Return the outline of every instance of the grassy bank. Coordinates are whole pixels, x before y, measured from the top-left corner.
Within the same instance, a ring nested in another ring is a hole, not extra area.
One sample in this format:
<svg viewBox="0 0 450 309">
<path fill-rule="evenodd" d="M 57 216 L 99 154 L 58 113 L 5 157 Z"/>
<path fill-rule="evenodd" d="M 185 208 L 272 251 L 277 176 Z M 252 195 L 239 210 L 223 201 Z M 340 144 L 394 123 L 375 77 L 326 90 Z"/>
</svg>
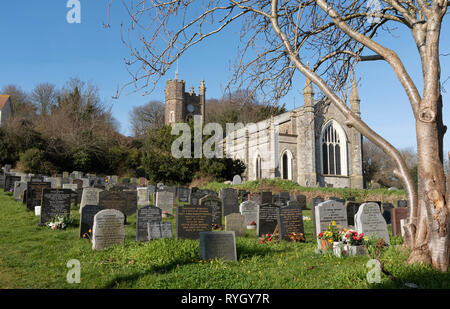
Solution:
<svg viewBox="0 0 450 309">
<path fill-rule="evenodd" d="M 231 185 L 218 182 L 210 182 L 203 185 L 199 183 L 202 188 L 218 191 L 221 189 L 230 187 L 238 189 L 242 189 L 253 192 L 256 191 L 271 191 L 276 194 L 282 191 L 287 191 L 293 194 L 302 194 L 306 195 L 308 200 L 316 196 L 320 196 L 326 199 L 332 196 L 344 199 L 351 197 L 355 197 L 356 201 L 362 202 L 367 200 L 389 202 L 396 205 L 396 200 L 405 199 L 405 190 L 373 189 L 336 188 L 308 187 L 303 187 L 294 182 L 277 178 L 275 179 L 263 179 L 246 182 L 240 185 Z"/>
<path fill-rule="evenodd" d="M 406 265 L 408 252 L 397 247 L 391 247 L 381 256 L 385 266 L 398 280 L 392 281 L 382 274 L 380 284 L 369 284 L 366 279 L 368 269 L 366 265 L 369 259 L 365 256 L 340 258 L 315 253 L 316 244 L 312 236 L 313 226 L 311 221 L 305 221 L 306 243 L 292 243 L 284 242 L 260 244 L 252 231 L 244 237 L 237 237 L 237 247 L 238 263 L 218 261 L 203 261 L 199 259 L 199 241 L 167 239 L 145 243 L 135 242 L 136 216 L 127 217 L 125 244 L 113 247 L 103 251 L 93 251 L 89 240 L 78 238 L 78 225 L 70 226 L 65 230 L 53 230 L 37 226 L 39 219 L 22 204 L 13 200 L 11 194 L 0 192 L 0 288 L 128 288 L 185 289 L 222 288 L 239 289 L 280 288 L 297 289 L 306 288 L 405 288 L 404 283 L 414 283 L 423 288 L 450 288 L 450 276 L 433 270 L 429 266 Z M 73 258 L 81 262 L 81 284 L 68 284 L 66 278 L 68 270 L 67 262 Z M 78 207 L 73 207 L 71 216 L 79 223 Z M 303 215 L 310 216 L 310 211 L 306 210 Z"/>
</svg>

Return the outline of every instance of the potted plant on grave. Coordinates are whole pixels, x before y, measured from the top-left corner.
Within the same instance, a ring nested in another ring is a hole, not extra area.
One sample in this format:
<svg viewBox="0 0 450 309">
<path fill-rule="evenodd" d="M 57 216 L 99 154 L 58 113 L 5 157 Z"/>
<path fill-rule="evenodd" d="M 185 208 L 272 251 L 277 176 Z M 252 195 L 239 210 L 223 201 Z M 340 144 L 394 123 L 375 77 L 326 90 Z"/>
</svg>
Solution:
<svg viewBox="0 0 450 309">
<path fill-rule="evenodd" d="M 342 235 L 342 233 L 335 221 L 332 221 L 328 226 L 327 230 L 318 234 L 318 238 L 320 239 L 322 250 L 326 250 L 334 248 L 341 247 L 342 245 L 341 239 Z"/>
<path fill-rule="evenodd" d="M 344 249 L 347 255 L 352 256 L 361 255 L 365 254 L 364 246 L 364 242 L 369 238 L 362 233 L 358 233 L 354 230 L 348 230 L 344 229 L 344 240 L 345 244 Z"/>
<path fill-rule="evenodd" d="M 255 221 L 251 221 L 247 226 L 247 229 L 254 230 L 252 229 L 256 229 L 256 223 Z"/>
</svg>

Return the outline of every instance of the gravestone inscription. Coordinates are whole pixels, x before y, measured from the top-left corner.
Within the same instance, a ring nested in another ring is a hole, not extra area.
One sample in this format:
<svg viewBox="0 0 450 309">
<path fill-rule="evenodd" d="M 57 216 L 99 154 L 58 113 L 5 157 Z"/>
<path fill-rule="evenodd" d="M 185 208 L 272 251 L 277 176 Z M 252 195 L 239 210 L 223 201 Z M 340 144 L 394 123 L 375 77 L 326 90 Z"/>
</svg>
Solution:
<svg viewBox="0 0 450 309">
<path fill-rule="evenodd" d="M 39 206 L 41 205 L 42 197 L 42 190 L 45 188 L 51 188 L 51 183 L 47 182 L 28 182 L 27 185 L 27 194 L 26 201 L 27 209 L 33 211 L 35 206 Z"/>
<path fill-rule="evenodd" d="M 383 238 L 387 244 L 390 244 L 388 231 L 386 222 L 381 213 L 380 212 L 379 205 L 376 203 L 370 202 L 368 203 L 364 203 L 360 206 L 356 215 L 355 216 L 355 225 L 357 233 L 364 233 L 364 235 L 369 237 L 375 235 L 379 238 Z"/>
<path fill-rule="evenodd" d="M 125 232 L 124 223 L 125 217 L 123 213 L 118 210 L 114 209 L 104 209 L 99 212 L 94 216 L 94 220 L 92 238 L 92 245 L 94 250 L 102 250 L 116 244 L 123 244 L 125 239 Z"/>
<path fill-rule="evenodd" d="M 225 217 L 225 230 L 228 231 L 233 231 L 235 232 L 235 236 L 244 236 L 246 231 L 245 218 L 242 214 L 238 213 L 233 213 L 226 216 Z"/>
<path fill-rule="evenodd" d="M 173 238 L 172 226 L 172 222 L 158 222 L 154 221 L 152 222 L 148 222 L 147 225 L 147 240 L 152 240 L 164 238 Z"/>
<path fill-rule="evenodd" d="M 40 223 L 43 224 L 52 220 L 57 216 L 61 217 L 70 216 L 71 194 L 71 189 L 59 189 L 43 188 L 42 191 L 42 197 L 41 210 Z"/>
<path fill-rule="evenodd" d="M 329 200 L 319 204 L 315 208 L 315 217 L 316 225 L 315 223 L 316 231 L 316 235 L 322 232 L 326 231 L 330 223 L 334 222 L 341 228 L 348 228 L 348 224 L 346 208 L 342 203 L 333 200 Z M 317 239 L 319 247 L 320 249 L 321 247 L 319 239 Z"/>
<path fill-rule="evenodd" d="M 156 204 L 155 202 L 156 207 L 158 207 L 162 209 L 162 211 L 167 211 L 168 214 L 173 215 L 174 195 L 174 193 L 170 191 L 166 190 L 164 191 L 157 191 L 156 194 Z"/>
<path fill-rule="evenodd" d="M 279 211 L 281 209 L 273 204 L 262 204 L 259 208 L 259 219 L 257 223 L 257 235 L 262 236 L 268 234 L 273 234 L 278 223 Z"/>
<path fill-rule="evenodd" d="M 162 211 L 160 208 L 152 206 L 145 206 L 138 209 L 137 213 L 136 224 L 136 241 L 148 241 L 148 223 L 155 223 L 153 222 L 160 223 L 162 220 Z"/>
<path fill-rule="evenodd" d="M 200 259 L 204 260 L 219 259 L 227 260 L 235 262 L 237 261 L 235 234 L 232 230 L 229 232 L 201 232 L 199 238 L 200 236 Z"/>
<path fill-rule="evenodd" d="M 224 188 L 226 189 L 222 189 L 220 195 L 221 195 L 222 205 L 222 214 L 224 217 L 232 213 L 239 213 L 239 205 L 237 192 L 235 189 L 229 188 Z"/>
<path fill-rule="evenodd" d="M 250 222 L 254 221 L 257 225 L 258 224 L 259 218 L 259 204 L 253 201 L 246 201 L 242 203 L 241 202 L 240 208 L 241 214 L 244 216 L 245 220 L 245 224 L 246 226 L 250 224 Z"/>
<path fill-rule="evenodd" d="M 182 206 L 178 206 L 176 216 L 176 237 L 183 239 L 199 239 L 200 232 L 211 231 L 212 223 L 212 212 L 211 207 L 207 206 L 198 206 L 184 205 Z"/>
<path fill-rule="evenodd" d="M 290 237 L 291 233 L 296 233 L 296 234 L 300 233 L 304 234 L 304 227 L 303 222 L 302 209 L 300 205 L 293 205 L 289 204 L 288 206 L 280 208 L 279 215 L 279 233 L 280 239 L 291 241 Z"/>
<path fill-rule="evenodd" d="M 199 200 L 200 207 L 201 206 L 205 207 L 209 207 L 211 208 L 212 216 L 212 224 L 214 224 L 218 226 L 222 226 L 222 204 L 221 199 L 213 195 L 207 195 L 203 197 Z"/>
</svg>

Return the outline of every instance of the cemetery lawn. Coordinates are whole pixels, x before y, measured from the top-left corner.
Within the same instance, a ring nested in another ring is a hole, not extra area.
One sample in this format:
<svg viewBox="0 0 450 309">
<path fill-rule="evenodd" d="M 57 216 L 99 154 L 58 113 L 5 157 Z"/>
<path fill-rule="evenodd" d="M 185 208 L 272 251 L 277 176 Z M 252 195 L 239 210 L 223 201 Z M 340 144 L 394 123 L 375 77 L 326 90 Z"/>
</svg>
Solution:
<svg viewBox="0 0 450 309">
<path fill-rule="evenodd" d="M 145 243 L 135 242 L 136 215 L 127 218 L 125 244 L 100 251 L 93 251 L 89 240 L 78 238 L 78 226 L 79 218 L 78 207 L 72 207 L 71 216 L 76 222 L 65 230 L 52 230 L 46 227 L 37 227 L 39 219 L 22 204 L 13 200 L 11 193 L 0 192 L 0 288 L 85 288 L 89 289 L 112 288 L 191 289 L 285 289 L 322 288 L 326 289 L 339 288 L 406 288 L 404 283 L 413 283 L 422 288 L 450 288 L 450 275 L 441 273 L 428 266 L 406 264 L 408 251 L 392 245 L 381 257 L 386 269 L 398 279 L 393 281 L 382 273 L 380 284 L 369 284 L 366 279 L 369 269 L 365 267 L 369 259 L 365 256 L 338 258 L 333 256 L 315 253 L 316 243 L 312 237 L 313 225 L 311 221 L 305 221 L 306 243 L 289 243 L 284 241 L 276 243 L 263 244 L 259 243 L 253 231 L 248 231 L 246 237 L 238 237 L 236 241 L 238 262 L 234 263 L 219 261 L 203 261 L 199 259 L 199 242 L 190 240 L 163 239 Z M 81 282 L 77 284 L 68 284 L 66 278 L 68 271 L 67 262 L 73 258 L 81 262 Z M 399 242 L 399 238 L 391 240 L 394 244 Z M 310 211 L 306 210 L 304 216 L 310 216 Z"/>
</svg>

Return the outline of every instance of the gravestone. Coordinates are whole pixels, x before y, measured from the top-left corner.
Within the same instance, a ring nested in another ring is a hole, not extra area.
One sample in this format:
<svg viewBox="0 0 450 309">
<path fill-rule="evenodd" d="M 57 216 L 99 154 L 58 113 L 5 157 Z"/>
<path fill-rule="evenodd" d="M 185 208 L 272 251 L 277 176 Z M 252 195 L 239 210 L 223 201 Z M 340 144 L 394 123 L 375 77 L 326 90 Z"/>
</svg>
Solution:
<svg viewBox="0 0 450 309">
<path fill-rule="evenodd" d="M 235 233 L 232 231 L 228 232 L 201 232 L 199 238 L 200 236 L 200 259 L 205 260 L 218 259 L 227 260 L 235 262 L 237 261 L 236 245 L 235 238 Z"/>
<path fill-rule="evenodd" d="M 77 189 L 82 189 L 83 187 L 83 180 L 79 179 L 73 179 L 72 181 L 72 185 L 73 184 L 77 185 Z"/>
<path fill-rule="evenodd" d="M 280 199 L 279 195 L 272 195 L 272 203 L 280 203 Z"/>
<path fill-rule="evenodd" d="M 248 192 L 245 190 L 240 190 L 239 189 L 238 194 L 241 200 L 241 203 L 247 201 L 249 196 L 249 192 Z"/>
<path fill-rule="evenodd" d="M 204 207 L 209 207 L 211 208 L 212 216 L 212 224 L 216 224 L 218 227 L 222 226 L 222 204 L 221 200 L 217 197 L 213 195 L 206 195 L 199 200 L 199 204 Z"/>
<path fill-rule="evenodd" d="M 189 202 L 189 196 L 190 190 L 189 188 L 180 186 L 178 189 L 178 200 L 181 202 Z"/>
<path fill-rule="evenodd" d="M 407 219 L 409 215 L 409 208 L 397 208 L 399 207 L 391 209 L 391 217 L 392 235 L 394 236 L 401 235 L 401 227 L 400 220 L 405 219 Z"/>
<path fill-rule="evenodd" d="M 141 187 L 145 187 L 147 182 L 146 178 L 142 177 L 140 177 L 139 180 L 139 186 Z"/>
<path fill-rule="evenodd" d="M 289 202 L 291 198 L 290 197 L 290 193 L 288 192 L 280 192 L 279 197 L 280 200 L 285 204 L 287 204 L 288 200 Z"/>
<path fill-rule="evenodd" d="M 42 199 L 41 208 L 40 223 L 43 224 L 52 220 L 57 216 L 61 217 L 70 216 L 71 196 L 71 189 L 59 189 L 43 188 L 42 191 Z"/>
<path fill-rule="evenodd" d="M 387 244 L 390 244 L 388 231 L 386 222 L 381 213 L 380 214 L 379 204 L 370 202 L 368 203 L 364 203 L 360 206 L 356 215 L 355 216 L 355 227 L 358 234 L 362 233 L 366 236 L 371 237 L 369 236 L 375 235 L 379 238 L 383 238 Z"/>
<path fill-rule="evenodd" d="M 42 190 L 45 188 L 51 188 L 51 184 L 48 182 L 28 182 L 27 185 L 27 194 L 26 201 L 27 209 L 31 211 L 34 211 L 34 207 L 36 206 L 40 206 L 41 205 L 42 197 Z"/>
<path fill-rule="evenodd" d="M 104 208 L 104 207 L 96 205 L 87 205 L 89 204 L 85 205 L 81 208 L 80 220 L 79 231 L 79 237 L 82 238 L 84 234 L 87 234 L 90 238 L 92 234 L 93 225 L 94 221 L 94 216 L 99 212 L 105 209 Z M 91 230 L 91 232 L 88 231 Z"/>
<path fill-rule="evenodd" d="M 44 182 L 44 177 L 42 176 L 35 175 L 30 177 L 30 182 Z"/>
<path fill-rule="evenodd" d="M 167 211 L 168 214 L 173 215 L 174 195 L 172 192 L 168 191 L 157 191 L 156 194 L 156 204 L 155 202 L 156 207 L 158 207 L 162 209 L 162 211 Z"/>
<path fill-rule="evenodd" d="M 304 229 L 302 211 L 301 207 L 297 201 L 290 201 L 288 206 L 280 208 L 279 215 L 279 233 L 280 239 L 291 241 L 290 237 L 289 237 L 291 233 L 300 233 L 304 234 Z M 291 202 L 294 204 L 297 203 L 297 205 L 292 205 Z"/>
<path fill-rule="evenodd" d="M 271 204 L 272 202 L 272 192 L 268 191 L 264 191 L 266 192 L 261 192 L 261 204 Z"/>
<path fill-rule="evenodd" d="M 63 172 L 62 177 L 63 178 L 69 178 L 69 173 L 67 172 Z"/>
<path fill-rule="evenodd" d="M 398 200 L 397 203 L 397 207 L 404 208 L 408 207 L 408 204 L 407 200 Z"/>
<path fill-rule="evenodd" d="M 82 188 L 89 188 L 91 186 L 90 179 L 86 178 L 81 178 L 82 182 Z"/>
<path fill-rule="evenodd" d="M 382 211 L 381 204 L 382 204 L 381 201 L 366 201 L 363 203 L 376 203 L 378 206 L 381 214 Z"/>
<path fill-rule="evenodd" d="M 318 236 L 315 234 L 316 232 L 316 228 L 315 211 L 315 207 L 319 205 L 321 203 L 325 201 L 322 197 L 314 197 L 316 198 L 312 198 L 311 203 L 311 215 L 314 228 L 314 236 Z"/>
<path fill-rule="evenodd" d="M 76 191 L 78 189 L 78 185 L 76 184 L 63 184 L 63 189 L 71 189 L 72 191 Z"/>
<path fill-rule="evenodd" d="M 21 181 L 21 177 L 20 176 L 16 176 L 9 174 L 5 174 L 4 186 L 3 187 L 5 192 L 10 192 L 14 190 L 14 184 L 15 182 L 19 182 Z"/>
<path fill-rule="evenodd" d="M 0 173 L 0 188 L 3 189 L 4 189 L 5 175 L 3 171 L 1 172 Z"/>
<path fill-rule="evenodd" d="M 257 224 L 258 224 L 259 218 L 259 204 L 253 201 L 246 201 L 240 204 L 240 211 L 243 216 L 244 216 L 245 220 L 245 226 L 249 225 L 249 223 L 253 221 Z"/>
<path fill-rule="evenodd" d="M 176 218 L 176 237 L 179 239 L 199 239 L 200 235 L 200 232 L 204 232 L 211 231 L 212 223 L 212 212 L 211 207 L 207 206 L 198 206 L 185 205 L 177 207 Z"/>
<path fill-rule="evenodd" d="M 82 192 L 82 195 L 80 203 L 80 209 L 81 209 L 86 205 L 98 205 L 99 201 L 99 195 L 103 190 L 96 188 L 84 188 Z"/>
<path fill-rule="evenodd" d="M 341 228 L 347 228 L 348 226 L 347 214 L 345 206 L 341 203 L 333 200 L 329 200 L 319 204 L 315 208 L 315 219 L 316 223 L 315 225 L 316 231 L 316 235 L 322 232 L 326 231 L 329 225 L 333 221 Z M 317 239 L 318 244 L 320 249 L 321 247 L 319 239 Z"/>
<path fill-rule="evenodd" d="M 347 217 L 348 225 L 353 226 L 355 225 L 354 218 L 354 217 L 358 211 L 359 208 L 361 204 L 353 201 L 347 201 L 346 203 Z"/>
<path fill-rule="evenodd" d="M 110 177 L 110 183 L 114 185 L 117 184 L 118 184 L 119 180 L 119 177 L 116 175 L 114 175 Z"/>
<path fill-rule="evenodd" d="M 249 194 L 249 200 L 252 201 L 256 202 L 259 205 L 263 204 L 262 203 L 262 197 L 260 192 L 254 192 Z"/>
<path fill-rule="evenodd" d="M 220 195 L 221 195 L 222 207 L 222 214 L 224 217 L 232 213 L 239 213 L 239 205 L 237 193 L 235 189 L 229 188 L 224 188 L 226 189 L 222 189 Z"/>
<path fill-rule="evenodd" d="M 15 200 L 20 200 L 24 193 L 27 187 L 27 183 L 26 182 L 16 181 L 14 185 L 14 193 L 13 195 Z"/>
<path fill-rule="evenodd" d="M 161 223 L 162 219 L 162 211 L 160 208 L 152 206 L 145 206 L 138 209 L 137 213 L 136 222 L 136 241 L 148 241 L 148 227 L 147 223 Z"/>
<path fill-rule="evenodd" d="M 233 231 L 235 232 L 235 236 L 245 236 L 246 227 L 245 222 L 245 218 L 242 214 L 238 213 L 233 213 L 226 216 L 225 217 L 225 230 L 228 231 Z"/>
<path fill-rule="evenodd" d="M 268 234 L 273 234 L 277 225 L 278 225 L 278 220 L 280 207 L 276 206 L 273 204 L 262 204 L 259 208 L 259 219 L 257 223 L 257 235 L 262 236 Z"/>
<path fill-rule="evenodd" d="M 391 209 L 395 208 L 394 207 L 391 203 L 382 203 L 382 213 L 385 220 L 387 224 L 391 224 Z"/>
<path fill-rule="evenodd" d="M 158 222 L 154 221 L 152 222 L 147 222 L 147 240 L 151 240 L 169 238 L 173 238 L 172 226 L 172 222 Z"/>
<path fill-rule="evenodd" d="M 242 179 L 241 179 L 240 175 L 235 175 L 233 178 L 233 182 L 232 180 L 233 185 L 238 185 L 242 183 Z"/>
<path fill-rule="evenodd" d="M 345 204 L 345 200 L 337 197 L 332 196 L 331 198 L 330 196 L 328 200 L 333 200 L 339 202 L 343 204 Z"/>
<path fill-rule="evenodd" d="M 300 208 L 301 206 L 302 210 L 306 210 L 307 208 L 307 203 L 306 196 L 304 195 L 298 195 L 297 194 L 296 199 L 300 204 Z"/>
<path fill-rule="evenodd" d="M 92 245 L 94 250 L 102 250 L 116 244 L 123 244 L 125 239 L 125 232 L 124 223 L 125 217 L 123 213 L 118 210 L 114 209 L 104 209 L 99 212 L 94 216 L 94 220 L 92 238 Z"/>
<path fill-rule="evenodd" d="M 191 192 L 189 196 L 189 204 L 194 206 L 195 205 L 199 205 L 199 203 L 200 199 L 206 196 L 207 194 L 200 190 L 196 190 L 196 191 Z"/>
<path fill-rule="evenodd" d="M 140 187 L 138 188 L 137 189 L 137 202 L 138 206 L 148 206 L 150 205 L 150 201 L 148 189 L 147 187 Z"/>
<path fill-rule="evenodd" d="M 113 209 L 118 210 L 125 216 L 129 216 L 136 213 L 137 207 L 137 199 L 136 192 L 132 191 L 103 191 L 99 193 L 99 203 L 98 205 L 102 206 L 106 209 Z"/>
</svg>

